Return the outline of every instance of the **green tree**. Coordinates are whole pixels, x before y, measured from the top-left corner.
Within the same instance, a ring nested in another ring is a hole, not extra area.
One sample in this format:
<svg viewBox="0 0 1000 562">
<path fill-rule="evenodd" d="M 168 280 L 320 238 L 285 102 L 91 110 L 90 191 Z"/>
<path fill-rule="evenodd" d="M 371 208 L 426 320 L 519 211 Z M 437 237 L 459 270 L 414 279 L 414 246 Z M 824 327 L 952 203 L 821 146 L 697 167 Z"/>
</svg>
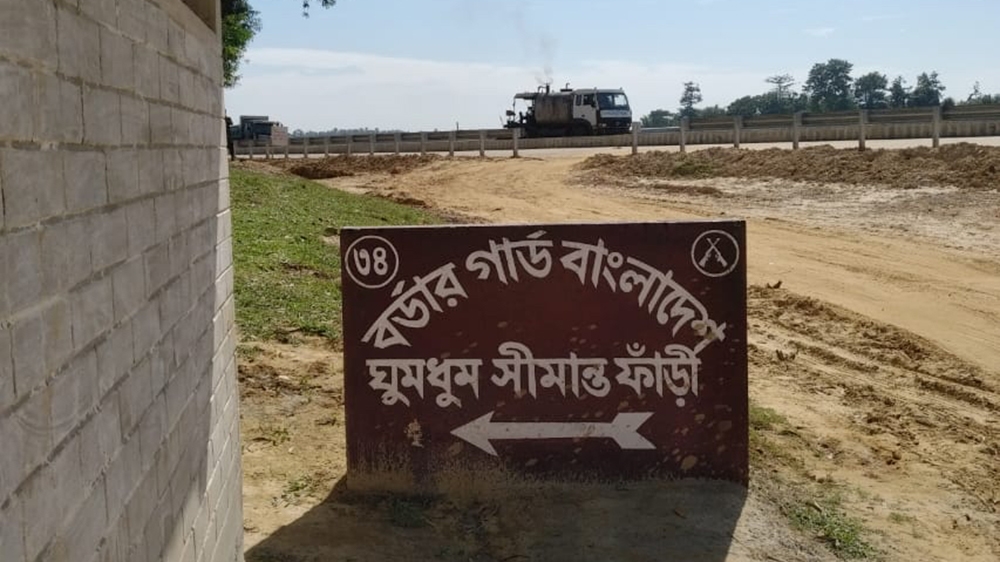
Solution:
<svg viewBox="0 0 1000 562">
<path fill-rule="evenodd" d="M 853 80 L 850 74 L 853 68 L 852 64 L 845 60 L 839 59 L 830 59 L 825 63 L 817 63 L 811 69 L 804 89 L 809 95 L 814 111 L 834 111 L 850 109 L 854 106 L 853 102 L 852 89 Z"/>
<path fill-rule="evenodd" d="M 239 82 L 240 77 L 238 70 L 247 47 L 254 37 L 262 28 L 258 11 L 253 8 L 248 0 L 221 0 L 222 29 L 222 52 L 224 75 L 224 87 L 231 88 Z M 327 8 L 335 5 L 336 0 L 302 0 L 303 15 L 308 17 L 311 4 L 317 4 Z"/>
<path fill-rule="evenodd" d="M 773 91 L 779 99 L 783 99 L 795 95 L 790 89 L 794 82 L 793 76 L 789 74 L 783 74 L 781 75 L 774 75 L 765 79 L 765 82 L 773 85 L 772 93 Z"/>
<path fill-rule="evenodd" d="M 679 111 L 680 117 L 694 117 L 698 112 L 693 107 L 703 100 L 699 85 L 693 82 L 685 82 L 684 87 L 680 101 L 681 106 Z"/>
<path fill-rule="evenodd" d="M 726 108 L 721 107 L 717 105 L 706 107 L 699 110 L 695 110 L 696 117 L 703 118 L 710 118 L 726 116 L 727 112 Z"/>
<path fill-rule="evenodd" d="M 856 103 L 863 108 L 870 109 L 884 108 L 887 104 L 887 95 L 888 81 L 886 76 L 878 72 L 872 72 L 859 77 L 855 82 L 854 94 Z"/>
<path fill-rule="evenodd" d="M 651 128 L 672 126 L 677 123 L 677 116 L 668 110 L 660 109 L 655 109 L 645 116 L 642 116 L 640 120 L 643 127 Z"/>
<path fill-rule="evenodd" d="M 893 81 L 889 91 L 889 105 L 893 108 L 901 108 L 906 107 L 909 103 L 910 94 L 909 90 L 905 85 L 905 79 L 901 76 L 897 76 Z"/>
<path fill-rule="evenodd" d="M 772 91 L 759 96 L 759 106 L 761 115 L 778 114 L 788 114 L 806 110 L 809 106 L 809 98 L 805 95 L 800 95 L 793 92 L 783 95 L 779 95 L 776 91 Z"/>
<path fill-rule="evenodd" d="M 779 74 L 766 77 L 765 82 L 772 85 L 771 89 L 761 94 L 750 96 L 744 96 L 733 101 L 726 109 L 727 114 L 748 117 L 759 115 L 778 114 L 788 114 L 808 108 L 808 96 L 798 94 L 792 90 L 792 86 L 795 82 L 792 74 Z"/>
<path fill-rule="evenodd" d="M 726 113 L 730 115 L 740 115 L 746 117 L 751 117 L 761 114 L 761 100 L 762 96 L 751 96 L 747 95 L 735 100 L 727 107 Z"/>
<path fill-rule="evenodd" d="M 248 44 L 261 29 L 261 24 L 258 12 L 250 5 L 248 0 L 222 0 L 222 19 L 223 35 L 222 52 L 224 76 L 224 87 L 229 88 L 235 86 L 239 80 L 238 69 Z"/>
<path fill-rule="evenodd" d="M 928 107 L 941 105 L 942 99 L 942 94 L 945 88 L 939 79 L 936 71 L 929 73 L 924 72 L 917 77 L 917 82 L 910 96 L 911 105 L 918 107 Z"/>
</svg>

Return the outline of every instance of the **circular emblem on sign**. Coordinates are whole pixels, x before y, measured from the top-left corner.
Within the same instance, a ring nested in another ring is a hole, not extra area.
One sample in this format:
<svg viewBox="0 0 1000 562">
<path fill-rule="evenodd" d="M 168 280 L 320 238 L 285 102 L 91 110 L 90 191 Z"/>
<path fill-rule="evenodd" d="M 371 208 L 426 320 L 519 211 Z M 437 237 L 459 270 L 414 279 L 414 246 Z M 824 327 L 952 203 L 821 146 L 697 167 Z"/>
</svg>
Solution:
<svg viewBox="0 0 1000 562">
<path fill-rule="evenodd" d="M 348 274 L 353 281 L 362 287 L 370 289 L 376 289 L 386 286 L 395 278 L 399 267 L 399 258 L 397 250 L 388 240 L 380 236 L 366 235 L 353 242 L 345 253 L 345 267 Z"/>
<path fill-rule="evenodd" d="M 721 277 L 731 273 L 739 262 L 740 254 L 739 246 L 735 238 L 728 233 L 720 230 L 710 230 L 703 233 L 697 238 L 692 246 L 691 253 L 692 260 L 696 268 L 703 274 L 709 277 Z"/>
</svg>

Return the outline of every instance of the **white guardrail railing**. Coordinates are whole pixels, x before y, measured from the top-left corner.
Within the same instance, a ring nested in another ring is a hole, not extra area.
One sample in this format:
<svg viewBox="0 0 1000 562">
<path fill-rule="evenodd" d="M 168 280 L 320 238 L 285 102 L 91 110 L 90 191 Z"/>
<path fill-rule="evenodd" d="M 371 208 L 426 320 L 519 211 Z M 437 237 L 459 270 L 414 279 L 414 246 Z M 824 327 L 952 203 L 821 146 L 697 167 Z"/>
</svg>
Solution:
<svg viewBox="0 0 1000 562">
<path fill-rule="evenodd" d="M 629 134 L 565 137 L 521 138 L 516 129 L 497 129 L 406 132 L 290 137 L 287 144 L 275 145 L 264 140 L 234 142 L 234 153 L 239 156 L 270 158 L 274 157 L 394 153 L 444 153 L 477 152 L 483 157 L 487 151 L 510 151 L 515 157 L 521 149 L 586 148 L 631 146 L 634 154 L 640 146 L 677 146 L 683 151 L 687 145 L 706 144 L 731 144 L 737 148 L 744 143 L 788 143 L 796 150 L 801 142 L 857 140 L 860 149 L 864 149 L 866 140 L 879 139 L 929 138 L 935 148 L 943 137 L 1000 136 L 1000 105 L 958 106 L 943 112 L 940 107 L 884 110 L 866 110 L 815 114 L 803 113 L 749 117 L 740 116 L 705 119 L 683 119 L 678 127 L 644 128 L 635 122 Z"/>
</svg>

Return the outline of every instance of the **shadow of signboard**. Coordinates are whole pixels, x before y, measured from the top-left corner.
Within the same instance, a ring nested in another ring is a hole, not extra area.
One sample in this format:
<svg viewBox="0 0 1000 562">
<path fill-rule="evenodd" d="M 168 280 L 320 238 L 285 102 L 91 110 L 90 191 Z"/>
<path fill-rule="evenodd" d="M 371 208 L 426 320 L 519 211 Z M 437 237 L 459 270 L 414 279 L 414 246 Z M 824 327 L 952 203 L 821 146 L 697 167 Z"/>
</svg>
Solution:
<svg viewBox="0 0 1000 562">
<path fill-rule="evenodd" d="M 506 561 L 655 561 L 668 560 L 719 562 L 741 558 L 733 537 L 746 500 L 746 489 L 738 484 L 706 481 L 645 482 L 622 485 L 549 487 L 468 499 L 421 496 L 361 494 L 348 491 L 342 479 L 327 498 L 292 523 L 277 531 L 245 553 L 247 562 L 365 561 L 403 560 L 499 562 Z"/>
</svg>

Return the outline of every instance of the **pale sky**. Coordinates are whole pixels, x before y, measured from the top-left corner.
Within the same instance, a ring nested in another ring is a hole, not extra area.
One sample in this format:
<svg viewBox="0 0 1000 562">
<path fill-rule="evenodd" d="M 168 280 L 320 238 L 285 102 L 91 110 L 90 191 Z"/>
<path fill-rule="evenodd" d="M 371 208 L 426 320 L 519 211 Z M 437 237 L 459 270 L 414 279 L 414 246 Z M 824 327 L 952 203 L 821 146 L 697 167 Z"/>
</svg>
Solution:
<svg viewBox="0 0 1000 562">
<path fill-rule="evenodd" d="M 705 105 L 727 105 L 737 97 L 767 91 L 766 76 L 792 73 L 798 90 L 814 63 L 838 57 L 854 63 L 854 77 L 877 69 L 891 79 L 900 74 L 913 86 L 917 73 L 936 71 L 946 88 L 945 95 L 964 100 L 978 79 L 983 93 L 1000 93 L 1000 30 L 1000 0 L 848 0 L 823 2 L 800 0 L 450 0 L 339 0 L 333 9 L 312 8 L 310 18 L 303 18 L 298 0 L 251 0 L 261 14 L 263 29 L 250 46 L 238 86 L 225 92 L 228 115 L 265 114 L 293 129 L 369 128 L 419 130 L 497 127 L 515 92 L 533 90 L 549 75 L 554 86 L 624 88 L 636 117 L 657 108 L 676 109 L 684 81 L 699 82 Z"/>
</svg>

